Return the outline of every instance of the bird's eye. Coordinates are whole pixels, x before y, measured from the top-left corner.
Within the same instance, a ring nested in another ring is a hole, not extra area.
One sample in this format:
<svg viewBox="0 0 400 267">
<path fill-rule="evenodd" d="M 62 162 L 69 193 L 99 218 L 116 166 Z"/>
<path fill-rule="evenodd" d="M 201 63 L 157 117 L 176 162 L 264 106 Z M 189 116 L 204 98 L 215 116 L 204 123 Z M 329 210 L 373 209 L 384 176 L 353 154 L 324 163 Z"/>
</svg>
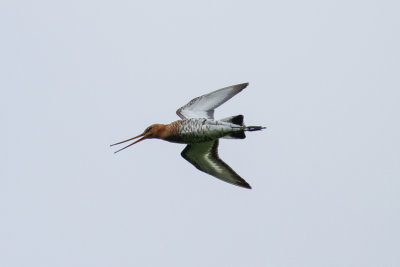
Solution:
<svg viewBox="0 0 400 267">
<path fill-rule="evenodd" d="M 146 133 L 150 131 L 152 128 L 153 127 L 149 127 L 146 129 Z"/>
</svg>

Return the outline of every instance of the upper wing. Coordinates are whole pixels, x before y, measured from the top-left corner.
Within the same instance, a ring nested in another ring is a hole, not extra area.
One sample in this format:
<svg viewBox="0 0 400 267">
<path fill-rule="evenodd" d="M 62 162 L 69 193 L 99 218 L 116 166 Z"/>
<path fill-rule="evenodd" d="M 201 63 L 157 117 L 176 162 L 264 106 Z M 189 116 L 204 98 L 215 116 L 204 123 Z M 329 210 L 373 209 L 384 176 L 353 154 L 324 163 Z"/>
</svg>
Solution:
<svg viewBox="0 0 400 267">
<path fill-rule="evenodd" d="M 190 118 L 203 118 L 214 119 L 214 109 L 218 107 L 227 101 L 246 87 L 247 87 L 248 83 L 239 84 L 231 86 L 217 90 L 208 94 L 203 95 L 193 99 L 183 107 L 179 108 L 176 112 L 179 117 L 183 119 Z"/>
<path fill-rule="evenodd" d="M 219 158 L 218 153 L 218 144 L 219 142 L 218 139 L 216 141 L 212 141 L 208 142 L 188 144 L 181 154 L 183 158 L 184 158 L 192 164 L 198 169 L 209 174 L 226 182 L 239 186 L 246 188 L 251 189 L 251 186 L 223 161 Z"/>
</svg>

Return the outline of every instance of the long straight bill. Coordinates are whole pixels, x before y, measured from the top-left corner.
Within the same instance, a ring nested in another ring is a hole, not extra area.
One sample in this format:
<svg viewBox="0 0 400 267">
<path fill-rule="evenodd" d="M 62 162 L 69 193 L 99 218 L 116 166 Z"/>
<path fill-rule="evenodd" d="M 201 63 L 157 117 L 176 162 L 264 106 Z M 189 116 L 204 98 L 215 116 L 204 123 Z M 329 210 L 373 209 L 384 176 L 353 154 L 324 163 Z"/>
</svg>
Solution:
<svg viewBox="0 0 400 267">
<path fill-rule="evenodd" d="M 112 146 L 124 143 L 130 141 L 139 137 L 143 136 L 143 137 L 136 141 L 114 152 L 115 153 L 116 153 L 129 147 L 147 138 L 147 137 L 143 135 L 146 133 L 143 133 L 137 136 L 120 142 L 110 145 L 111 146 Z"/>
</svg>

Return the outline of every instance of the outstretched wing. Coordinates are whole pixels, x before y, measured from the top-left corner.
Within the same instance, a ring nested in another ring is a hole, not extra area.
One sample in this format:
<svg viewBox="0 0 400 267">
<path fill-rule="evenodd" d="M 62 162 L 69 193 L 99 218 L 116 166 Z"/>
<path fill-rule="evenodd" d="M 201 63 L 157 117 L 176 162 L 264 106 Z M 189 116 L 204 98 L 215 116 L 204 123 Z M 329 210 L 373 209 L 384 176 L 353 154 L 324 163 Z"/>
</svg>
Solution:
<svg viewBox="0 0 400 267">
<path fill-rule="evenodd" d="M 229 183 L 246 188 L 251 189 L 251 186 L 242 178 L 230 167 L 223 161 L 219 158 L 218 153 L 218 146 L 219 142 L 218 139 L 216 141 L 188 144 L 181 154 L 183 158 L 184 158 L 192 164 L 198 169 L 215 177 Z"/>
<path fill-rule="evenodd" d="M 177 115 L 182 119 L 195 118 L 201 118 L 214 119 L 214 109 L 218 107 L 230 99 L 235 95 L 247 87 L 248 83 L 239 84 L 231 86 L 217 90 L 208 94 L 203 95 L 193 99 L 188 103 L 184 106 L 180 108 L 176 111 Z"/>
</svg>

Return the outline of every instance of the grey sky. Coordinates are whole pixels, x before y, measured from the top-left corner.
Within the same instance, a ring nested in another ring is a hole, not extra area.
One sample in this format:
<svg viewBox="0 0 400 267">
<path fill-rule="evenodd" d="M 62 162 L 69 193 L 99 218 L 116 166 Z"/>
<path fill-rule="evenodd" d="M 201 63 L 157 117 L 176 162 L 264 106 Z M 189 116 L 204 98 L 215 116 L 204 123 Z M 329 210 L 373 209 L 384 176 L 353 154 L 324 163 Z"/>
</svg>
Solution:
<svg viewBox="0 0 400 267">
<path fill-rule="evenodd" d="M 2 140 L 0 192 L 0 267 L 45 266 L 297 266 L 400 266 L 400 133 L 399 122 L 400 80 L 400 33 L 399 2 L 393 1 L 161 1 L 5 1 L 0 4 L 1 53 L 0 70 Z M 249 81 L 249 87 L 216 110 L 216 119 L 244 113 L 246 124 L 267 126 L 268 130 L 248 134 L 246 140 L 221 140 L 220 156 L 253 186 L 253 190 L 245 190 L 220 181 L 197 170 L 179 155 L 184 146 L 155 140 L 145 141 L 115 155 L 109 144 L 137 135 L 152 123 L 168 123 L 178 119 L 174 111 L 194 97 L 226 86 Z"/>
</svg>

